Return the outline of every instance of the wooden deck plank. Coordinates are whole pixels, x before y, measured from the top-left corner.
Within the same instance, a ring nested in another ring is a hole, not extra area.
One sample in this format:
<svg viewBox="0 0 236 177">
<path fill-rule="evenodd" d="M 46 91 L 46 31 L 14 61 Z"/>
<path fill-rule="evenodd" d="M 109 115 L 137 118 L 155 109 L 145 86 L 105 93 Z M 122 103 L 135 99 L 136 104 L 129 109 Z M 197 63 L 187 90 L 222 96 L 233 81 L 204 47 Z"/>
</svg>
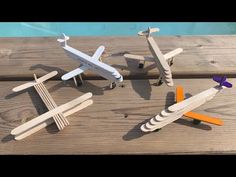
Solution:
<svg viewBox="0 0 236 177">
<path fill-rule="evenodd" d="M 226 36 L 179 36 L 165 37 L 161 36 L 155 37 L 155 40 L 164 54 L 176 48 L 180 47 L 184 49 L 184 52 L 177 56 L 172 68 L 173 78 L 200 77 L 208 77 L 217 74 L 225 74 L 235 76 L 236 72 L 235 68 L 236 62 L 236 35 Z M 53 70 L 57 70 L 59 73 L 57 79 L 66 72 L 76 68 L 80 63 L 67 57 L 63 50 L 59 45 L 55 38 L 42 37 L 40 38 L 0 38 L 0 80 L 10 80 L 31 79 L 34 72 L 36 72 L 39 77 Z M 138 69 L 138 61 L 128 60 L 123 57 L 124 53 L 129 53 L 141 55 L 151 55 L 146 42 L 145 38 L 138 37 L 134 36 L 135 37 L 72 37 L 69 41 L 69 45 L 91 55 L 92 55 L 99 45 L 104 45 L 106 48 L 105 53 L 103 57 L 103 61 L 117 68 L 122 75 L 126 78 L 136 78 L 140 79 L 145 78 L 156 78 L 158 74 L 157 68 L 150 63 L 147 62 L 144 69 Z M 99 76 L 87 70 L 84 77 L 88 79 L 95 79 Z"/>
<path fill-rule="evenodd" d="M 94 94 L 93 99 L 95 104 L 69 117 L 70 125 L 60 132 L 57 132 L 56 126 L 52 125 L 29 137 L 21 141 L 15 141 L 8 135 L 13 128 L 21 124 L 22 119 L 28 118 L 28 120 L 46 111 L 45 107 L 33 88 L 19 94 L 12 93 L 11 89 L 16 86 L 25 83 L 20 81 L 0 81 L 0 154 L 177 154 L 181 154 L 236 153 L 236 142 L 235 138 L 236 134 L 236 99 L 236 92 L 235 88 L 225 90 L 208 103 L 195 110 L 197 112 L 220 118 L 224 121 L 224 126 L 216 126 L 208 124 L 202 124 L 197 126 L 193 126 L 188 119 L 182 119 L 163 128 L 161 131 L 147 134 L 143 134 L 139 129 L 140 125 L 145 122 L 168 106 L 174 102 L 174 98 L 175 87 L 170 88 L 165 85 L 158 87 L 154 86 L 155 80 L 125 80 L 123 84 L 112 90 L 101 89 L 109 84 L 108 82 L 99 80 L 89 80 L 81 87 L 75 88 L 72 81 L 66 85 L 59 81 L 50 81 L 45 84 L 56 103 L 60 105 L 90 91 Z M 194 95 L 215 85 L 213 81 L 209 79 L 174 79 L 175 85 L 182 85 L 187 93 Z M 235 85 L 235 79 L 228 80 Z"/>
</svg>

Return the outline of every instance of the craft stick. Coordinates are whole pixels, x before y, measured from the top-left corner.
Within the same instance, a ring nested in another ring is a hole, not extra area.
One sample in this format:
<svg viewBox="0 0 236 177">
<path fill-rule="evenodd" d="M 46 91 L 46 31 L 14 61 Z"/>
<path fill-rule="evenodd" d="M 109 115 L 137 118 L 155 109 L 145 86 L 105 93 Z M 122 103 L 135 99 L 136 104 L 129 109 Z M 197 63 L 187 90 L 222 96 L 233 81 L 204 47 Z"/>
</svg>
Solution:
<svg viewBox="0 0 236 177">
<path fill-rule="evenodd" d="M 169 124 L 182 117 L 183 114 L 179 114 L 181 113 L 177 114 L 170 118 L 168 118 L 168 120 L 160 122 L 159 122 L 155 125 L 150 128 L 150 131 L 155 131 L 153 130 L 159 129 Z M 148 123 L 149 125 L 149 121 L 146 125 L 146 127 Z"/>
<path fill-rule="evenodd" d="M 167 108 L 170 112 L 174 112 L 178 110 L 180 110 L 184 108 L 188 105 L 192 103 L 193 102 L 195 102 L 200 99 L 200 100 L 206 97 L 209 97 L 210 95 L 214 95 L 219 92 L 219 89 L 217 89 L 213 87 L 214 88 L 211 88 L 202 92 L 187 99 L 171 106 Z"/>
<path fill-rule="evenodd" d="M 38 83 L 37 81 L 37 77 L 36 74 L 33 74 L 34 78 L 36 82 L 37 83 Z"/>
<path fill-rule="evenodd" d="M 83 79 L 81 75 L 82 74 L 77 75 L 79 76 L 81 83 L 82 85 L 83 83 Z"/>
<path fill-rule="evenodd" d="M 154 62 L 154 58 L 152 57 L 148 57 L 144 56 L 146 57 L 140 55 L 126 54 L 125 53 L 124 57 L 130 59 L 140 60 L 143 61 Z"/>
<path fill-rule="evenodd" d="M 163 71 L 165 72 L 161 71 L 163 72 L 166 77 L 171 78 L 172 78 L 171 70 L 166 70 L 168 71 Z"/>
<path fill-rule="evenodd" d="M 20 134 L 16 135 L 15 135 L 14 139 L 16 140 L 20 140 L 25 138 L 42 129 L 55 122 L 54 121 L 53 119 L 49 119 L 45 121 L 40 124 L 36 125 L 38 126 L 33 127 L 30 129 Z"/>
<path fill-rule="evenodd" d="M 172 81 L 173 83 L 171 71 L 167 71 L 167 72 L 162 70 L 161 68 L 160 70 L 160 66 L 157 65 L 157 67 L 159 71 L 160 76 L 166 80 L 163 81 L 171 83 Z"/>
<path fill-rule="evenodd" d="M 42 88 L 41 91 L 44 96 L 45 103 L 49 110 L 51 110 L 55 108 L 52 104 L 52 103 L 44 92 Z M 53 116 L 54 121 L 58 123 L 58 125 L 61 125 L 57 128 L 60 130 L 62 130 L 64 128 L 64 124 L 63 124 L 62 120 L 59 119 L 58 116 L 59 118 L 58 114 L 57 114 Z M 39 87 L 41 85 L 40 83 Z"/>
<path fill-rule="evenodd" d="M 139 30 L 138 35 L 143 36 L 150 36 L 150 34 L 154 32 L 158 32 L 161 30 L 158 28 L 149 28 L 148 30 L 144 31 L 140 31 Z"/>
<path fill-rule="evenodd" d="M 47 119 L 47 120 L 24 132 L 15 136 L 15 140 L 20 140 L 25 138 L 40 130 L 53 123 L 54 122 L 53 119 Z M 69 110 L 70 111 L 65 111 L 63 114 L 66 116 L 68 116 L 87 107 L 88 106 L 89 106 L 94 103 L 93 102 L 90 98 L 89 100 L 87 100 L 82 103 L 74 108 Z"/>
<path fill-rule="evenodd" d="M 169 107 L 168 108 L 169 111 L 172 112 L 180 111 L 185 109 L 189 106 L 198 102 L 202 102 L 203 99 L 205 103 L 206 101 L 211 100 L 207 97 L 213 98 L 213 95 L 214 97 L 217 91 L 218 93 L 218 90 L 216 90 L 213 88 L 212 88 L 207 90 L 203 92 L 202 92 L 199 94 L 193 96 L 185 100 L 175 104 Z"/>
<path fill-rule="evenodd" d="M 223 125 L 223 121 L 217 118 L 208 116 L 201 114 L 200 114 L 193 112 L 188 112 L 184 114 L 184 116 L 195 119 L 203 121 L 209 123 L 216 125 L 221 125 L 219 126 Z M 184 92 L 183 87 L 179 86 L 177 86 L 176 91 L 176 101 L 179 102 L 183 100 L 184 100 Z"/>
<path fill-rule="evenodd" d="M 202 99 L 201 101 L 192 103 L 192 104 L 185 108 L 184 110 L 178 111 L 169 116 L 165 120 L 161 119 L 155 119 L 157 120 L 156 122 L 152 122 L 152 124 L 156 124 L 154 126 L 149 124 L 149 121 L 146 125 L 148 128 L 153 129 L 157 129 L 163 127 L 168 124 L 175 121 L 176 120 L 181 117 L 187 112 L 189 112 L 191 110 L 196 108 L 197 107 L 198 107 L 206 102 L 206 99 Z M 158 116 L 157 118 L 159 118 Z"/>
<path fill-rule="evenodd" d="M 184 100 L 184 90 L 182 86 L 177 86 L 176 89 L 176 101 L 177 103 L 180 102 Z"/>
<path fill-rule="evenodd" d="M 40 85 L 47 98 L 52 106 L 51 105 L 51 109 L 53 109 L 57 107 L 57 105 L 53 99 L 52 98 L 45 86 L 41 83 Z M 69 125 L 69 124 L 68 120 L 64 117 L 62 113 L 59 113 L 58 116 L 60 120 L 61 120 L 63 124 L 63 128 L 68 125 Z"/>
<path fill-rule="evenodd" d="M 141 125 L 140 129 L 144 132 L 150 132 L 150 130 L 144 126 L 146 125 L 144 124 L 142 125 Z"/>
<path fill-rule="evenodd" d="M 84 95 L 73 100 L 56 108 L 45 113 L 41 115 L 36 118 L 35 118 L 12 130 L 11 133 L 12 135 L 16 135 L 25 131 L 47 120 L 56 114 L 63 112 L 74 107 L 84 101 L 92 97 L 92 93 L 89 92 L 89 93 L 84 94 Z"/>
<path fill-rule="evenodd" d="M 152 37 L 148 37 L 147 39 L 149 46 L 150 50 L 152 54 L 155 59 L 154 61 L 155 61 L 157 65 L 161 66 L 162 69 L 168 71 L 166 70 L 170 70 L 170 68 L 158 46 Z"/>
<path fill-rule="evenodd" d="M 35 81 L 31 81 L 31 82 L 26 83 L 16 87 L 11 90 L 14 92 L 18 92 L 31 87 L 35 85 L 36 83 Z M 56 71 L 54 71 L 44 76 L 41 76 L 43 77 L 36 79 L 39 81 L 37 82 L 42 82 L 58 74 L 58 72 Z"/>
<path fill-rule="evenodd" d="M 16 87 L 11 90 L 14 92 L 18 92 L 24 90 L 33 86 L 37 83 L 33 81 L 31 82 L 29 82 Z"/>
<path fill-rule="evenodd" d="M 173 122 L 181 117 L 182 117 L 182 115 L 197 107 L 198 107 L 203 104 L 209 99 L 207 98 L 203 98 L 203 99 L 196 102 L 194 102 L 190 105 L 189 105 L 182 110 L 175 112 L 168 116 L 169 117 L 164 118 L 159 115 L 158 115 L 153 118 L 148 122 L 144 125 L 151 131 L 158 129 L 165 126 L 170 123 Z"/>
<path fill-rule="evenodd" d="M 45 86 L 42 84 L 41 85 L 41 86 L 44 92 L 47 96 L 47 97 L 52 105 L 52 109 L 56 108 L 57 106 L 57 105 L 53 99 L 52 98 Z M 69 124 L 68 120 L 64 117 L 62 113 L 59 113 L 58 115 L 61 120 L 63 121 L 64 125 L 64 126 L 69 125 Z"/>
<path fill-rule="evenodd" d="M 169 109 L 164 109 L 166 110 L 162 110 L 160 114 L 161 117 L 166 117 L 170 115 L 172 113 L 167 110 Z"/>
<path fill-rule="evenodd" d="M 77 79 L 76 81 L 76 77 L 77 76 L 73 77 L 74 82 L 76 87 L 78 86 Z"/>
<path fill-rule="evenodd" d="M 174 84 L 172 78 L 172 76 L 169 64 L 167 62 L 164 57 L 159 48 L 152 37 L 148 37 L 147 39 L 149 46 L 151 52 L 153 56 L 157 66 L 160 74 L 163 78 L 167 86 L 173 86 Z"/>
<path fill-rule="evenodd" d="M 169 82 L 168 81 L 164 83 L 168 84 L 167 85 L 167 86 L 172 87 L 174 85 L 173 81 Z"/>
<path fill-rule="evenodd" d="M 84 102 L 77 106 L 67 110 L 64 112 L 63 113 L 65 117 L 69 116 L 75 113 L 76 112 L 77 112 L 85 108 L 86 107 L 91 105 L 92 103 L 93 105 L 93 100 L 90 99 L 85 101 Z"/>
<path fill-rule="evenodd" d="M 52 110 L 53 108 L 50 104 L 46 97 L 43 93 L 44 92 L 40 89 L 39 85 L 40 87 L 40 84 L 37 84 L 34 86 L 39 95 L 48 109 L 48 110 Z M 63 125 L 62 124 L 56 117 L 56 115 L 54 115 L 53 118 L 59 130 L 62 130 L 63 129 Z"/>
<path fill-rule="evenodd" d="M 167 60 L 174 57 L 184 51 L 183 50 L 182 48 L 178 48 L 176 49 L 171 51 L 165 54 L 164 53 L 164 58 Z"/>
<path fill-rule="evenodd" d="M 188 112 L 184 114 L 184 116 L 195 119 L 203 121 L 209 123 L 221 126 L 223 125 L 223 121 L 218 118 L 208 116 L 201 114 L 200 114 L 193 112 Z"/>
<path fill-rule="evenodd" d="M 57 75 L 59 73 L 57 71 L 53 71 L 37 79 L 38 82 L 43 82 Z"/>
</svg>

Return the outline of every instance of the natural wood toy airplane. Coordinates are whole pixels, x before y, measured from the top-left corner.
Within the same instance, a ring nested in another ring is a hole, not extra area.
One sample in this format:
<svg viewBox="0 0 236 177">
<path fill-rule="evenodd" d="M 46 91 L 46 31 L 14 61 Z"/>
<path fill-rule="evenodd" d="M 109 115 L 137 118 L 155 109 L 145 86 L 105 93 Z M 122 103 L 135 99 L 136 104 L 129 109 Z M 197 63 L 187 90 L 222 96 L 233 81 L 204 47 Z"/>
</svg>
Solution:
<svg viewBox="0 0 236 177">
<path fill-rule="evenodd" d="M 183 50 L 182 48 L 178 48 L 174 50 L 163 55 L 161 51 L 151 35 L 151 33 L 155 32 L 159 32 L 159 28 L 150 28 L 149 26 L 148 30 L 138 32 L 138 35 L 141 36 L 145 36 L 147 40 L 149 47 L 150 50 L 152 54 L 152 57 L 147 57 L 138 55 L 126 54 L 123 56 L 126 58 L 138 60 L 140 61 L 139 66 L 139 68 L 143 68 L 145 63 L 145 61 L 154 62 L 155 62 L 156 65 L 159 71 L 160 75 L 158 79 L 158 85 L 160 85 L 164 82 L 163 81 L 169 86 L 173 86 L 174 84 L 172 79 L 172 75 L 171 71 L 170 66 L 173 65 L 174 59 L 174 57 L 182 52 Z"/>
<path fill-rule="evenodd" d="M 96 51 L 92 57 L 80 51 L 69 46 L 68 46 L 66 41 L 70 38 L 64 34 L 62 34 L 62 39 L 57 40 L 61 45 L 64 50 L 69 57 L 80 62 L 80 67 L 62 76 L 62 80 L 68 80 L 72 78 L 73 78 L 76 86 L 77 86 L 77 82 L 75 76 L 79 75 L 81 81 L 83 84 L 81 75 L 84 71 L 89 70 L 91 70 L 96 73 L 110 81 L 111 81 L 110 88 L 114 88 L 115 87 L 117 82 L 122 82 L 123 78 L 121 74 L 114 68 L 105 63 L 101 62 L 101 56 L 105 49 L 105 47 L 104 46 L 100 46 Z"/>
<path fill-rule="evenodd" d="M 34 87 L 36 90 L 49 111 L 23 124 L 17 127 L 11 131 L 11 135 L 14 135 L 16 140 L 20 140 L 26 137 L 55 122 L 59 130 L 61 130 L 66 126 L 70 124 L 66 118 L 66 117 L 72 114 L 85 108 L 93 103 L 93 102 L 90 98 L 92 97 L 92 93 L 89 92 L 67 103 L 60 106 L 57 106 L 46 88 L 43 83 L 45 81 L 53 77 L 59 73 L 57 71 L 53 71 L 39 78 L 38 79 L 34 73 L 34 75 L 35 81 L 29 82 L 19 86 L 12 89 L 14 93 L 15 92 L 18 92 L 31 87 Z"/>
<path fill-rule="evenodd" d="M 200 114 L 193 112 L 188 112 L 200 106 L 214 98 L 215 95 L 225 88 L 231 88 L 232 84 L 226 81 L 226 77 L 219 77 L 215 76 L 214 75 L 213 80 L 219 83 L 221 83 L 220 84 L 216 86 L 202 92 L 189 98 L 184 100 L 184 92 L 182 87 L 181 86 L 177 87 L 176 92 L 176 99 L 177 103 L 171 106 L 164 110 L 158 115 L 152 118 L 146 123 L 141 126 L 141 130 L 144 132 L 150 132 L 161 128 L 169 124 L 182 117 L 183 115 L 190 118 L 194 119 L 194 124 L 198 124 L 202 121 L 213 124 L 218 125 L 223 125 L 223 123 L 220 119 Z"/>
</svg>

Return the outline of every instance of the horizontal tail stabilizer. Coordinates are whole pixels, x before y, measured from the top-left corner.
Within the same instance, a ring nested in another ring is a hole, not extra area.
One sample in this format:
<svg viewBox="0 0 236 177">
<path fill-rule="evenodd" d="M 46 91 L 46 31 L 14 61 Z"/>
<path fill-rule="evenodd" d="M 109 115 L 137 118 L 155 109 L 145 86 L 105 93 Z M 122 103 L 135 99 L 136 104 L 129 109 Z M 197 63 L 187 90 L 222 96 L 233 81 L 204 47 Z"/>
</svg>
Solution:
<svg viewBox="0 0 236 177">
<path fill-rule="evenodd" d="M 224 86 L 228 88 L 231 88 L 233 85 L 225 80 L 227 79 L 226 76 L 221 77 L 219 76 L 213 76 L 213 80 L 216 82 L 220 84 L 220 86 Z"/>
<path fill-rule="evenodd" d="M 62 37 L 56 40 L 61 44 L 61 46 L 65 47 L 67 44 L 67 40 L 69 40 L 69 37 L 64 34 L 65 33 L 62 33 Z"/>
<path fill-rule="evenodd" d="M 68 73 L 63 75 L 61 78 L 61 79 L 65 81 L 66 80 L 68 80 L 80 74 L 81 74 L 88 69 L 86 66 L 82 66 L 78 68 L 69 72 Z"/>
</svg>

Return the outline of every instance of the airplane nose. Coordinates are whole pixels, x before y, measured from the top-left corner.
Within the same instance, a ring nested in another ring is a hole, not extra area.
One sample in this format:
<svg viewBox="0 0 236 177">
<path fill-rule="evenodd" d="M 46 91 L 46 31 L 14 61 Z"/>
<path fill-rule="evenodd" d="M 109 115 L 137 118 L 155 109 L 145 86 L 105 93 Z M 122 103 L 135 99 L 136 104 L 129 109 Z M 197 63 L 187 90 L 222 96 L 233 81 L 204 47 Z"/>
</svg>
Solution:
<svg viewBox="0 0 236 177">
<path fill-rule="evenodd" d="M 122 76 L 117 80 L 120 82 L 124 81 L 123 80 L 123 77 Z"/>
</svg>

